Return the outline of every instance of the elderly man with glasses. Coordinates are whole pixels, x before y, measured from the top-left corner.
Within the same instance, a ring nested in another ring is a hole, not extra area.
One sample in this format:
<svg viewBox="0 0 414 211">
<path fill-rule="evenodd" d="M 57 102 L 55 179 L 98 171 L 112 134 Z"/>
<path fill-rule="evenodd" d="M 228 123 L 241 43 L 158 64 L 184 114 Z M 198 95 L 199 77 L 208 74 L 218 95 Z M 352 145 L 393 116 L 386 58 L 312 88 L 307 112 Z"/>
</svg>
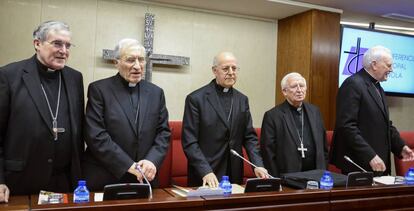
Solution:
<svg viewBox="0 0 414 211">
<path fill-rule="evenodd" d="M 325 131 L 324 125 L 321 114 L 318 108 L 310 103 L 304 102 L 307 88 L 306 81 L 299 73 L 293 72 L 284 76 L 281 82 L 282 92 L 286 100 L 265 113 L 262 124 L 261 137 L 260 145 L 265 166 L 273 176 L 279 176 L 284 173 L 298 172 L 317 169 L 327 169 L 328 155 Z"/>
<path fill-rule="evenodd" d="M 115 65 L 119 72 L 114 76 L 91 83 L 88 89 L 88 101 L 86 109 L 86 139 L 87 147 L 82 165 L 82 169 L 89 188 L 93 191 L 102 191 L 105 185 L 117 183 L 124 183 L 143 182 L 147 179 L 153 185 L 158 186 L 157 175 L 163 160 L 167 152 L 171 133 L 168 124 L 168 112 L 166 106 L 164 93 L 161 88 L 147 81 L 143 80 L 145 68 L 145 48 L 135 39 L 122 39 L 115 48 L 116 56 Z"/>
<path fill-rule="evenodd" d="M 80 175 L 80 155 L 83 151 L 84 143 L 82 139 L 84 105 L 83 74 L 65 65 L 70 55 L 71 41 L 71 33 L 67 24 L 57 21 L 49 21 L 40 24 L 33 34 L 33 42 L 35 53 L 31 58 L 13 63 L 0 68 L 0 201 L 8 201 L 9 191 L 14 195 L 27 194 L 38 194 L 40 190 L 59 192 L 71 192 L 76 185 Z"/>
<path fill-rule="evenodd" d="M 406 160 L 414 160 L 414 153 L 405 143 L 401 137 L 396 127 L 392 124 L 384 91 L 380 83 L 386 81 L 392 71 L 393 62 L 392 53 L 389 49 L 382 46 L 374 46 L 365 52 L 363 58 L 363 67 L 360 71 L 349 77 L 343 82 L 338 92 L 336 104 L 336 121 L 334 134 L 330 152 L 331 154 L 331 162 L 339 168 L 345 174 L 360 170 L 352 164 L 343 158 L 347 156 L 367 171 L 374 171 L 374 175 L 387 175 L 391 174 L 391 152 L 395 155 Z"/>
<path fill-rule="evenodd" d="M 182 145 L 188 160 L 188 186 L 194 186 L 207 185 L 211 187 L 218 187 L 218 179 L 225 175 L 229 176 L 231 183 L 243 183 L 243 161 L 239 158 L 231 155 L 230 149 L 242 154 L 242 146 L 245 147 L 251 161 L 258 167 L 253 170 L 257 177 L 267 178 L 267 170 L 263 168 L 263 163 L 259 152 L 257 136 L 253 127 L 249 107 L 248 98 L 233 87 L 236 82 L 237 76 L 239 69 L 235 56 L 229 52 L 223 52 L 214 57 L 212 71 L 215 77 L 210 83 L 188 95 L 186 99 L 183 122 Z"/>
</svg>

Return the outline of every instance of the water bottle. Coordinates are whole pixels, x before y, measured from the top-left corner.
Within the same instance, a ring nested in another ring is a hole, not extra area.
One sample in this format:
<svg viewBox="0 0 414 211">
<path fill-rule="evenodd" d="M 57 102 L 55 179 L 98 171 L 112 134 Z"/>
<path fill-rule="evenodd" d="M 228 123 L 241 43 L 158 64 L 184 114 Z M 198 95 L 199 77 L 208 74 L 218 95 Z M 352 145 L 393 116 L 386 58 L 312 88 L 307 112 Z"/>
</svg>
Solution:
<svg viewBox="0 0 414 211">
<path fill-rule="evenodd" d="M 327 190 L 332 189 L 333 185 L 333 180 L 329 171 L 325 171 L 323 175 L 320 180 L 320 189 L 324 189 Z"/>
<path fill-rule="evenodd" d="M 230 182 L 229 181 L 229 177 L 227 176 L 222 176 L 222 180 L 220 181 L 219 186 L 222 190 L 223 188 L 223 194 L 224 196 L 228 196 L 231 195 L 232 191 L 232 186 Z"/>
<path fill-rule="evenodd" d="M 89 192 L 86 186 L 86 181 L 84 180 L 79 180 L 78 183 L 78 187 L 74 190 L 73 201 L 75 203 L 80 203 L 89 202 Z"/>
<path fill-rule="evenodd" d="M 405 184 L 410 185 L 414 185 L 414 168 L 412 167 L 410 167 L 405 176 Z"/>
</svg>

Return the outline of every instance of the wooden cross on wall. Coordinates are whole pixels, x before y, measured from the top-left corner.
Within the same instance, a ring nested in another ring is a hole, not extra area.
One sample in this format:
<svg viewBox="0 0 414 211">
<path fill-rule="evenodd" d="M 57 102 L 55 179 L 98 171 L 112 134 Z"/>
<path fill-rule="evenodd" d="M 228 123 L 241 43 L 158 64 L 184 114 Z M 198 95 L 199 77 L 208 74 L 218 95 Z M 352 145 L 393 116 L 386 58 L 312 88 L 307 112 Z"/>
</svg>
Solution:
<svg viewBox="0 0 414 211">
<path fill-rule="evenodd" d="M 184 65 L 189 65 L 191 59 L 188 57 L 170 55 L 158 54 L 153 54 L 154 27 L 155 18 L 154 20 L 154 14 L 146 13 L 145 16 L 145 24 L 144 41 L 144 45 L 146 52 L 147 61 L 144 79 L 151 82 L 152 76 L 152 69 L 154 64 L 179 66 Z M 103 59 L 108 60 L 115 60 L 115 54 L 114 50 L 103 49 Z"/>
</svg>

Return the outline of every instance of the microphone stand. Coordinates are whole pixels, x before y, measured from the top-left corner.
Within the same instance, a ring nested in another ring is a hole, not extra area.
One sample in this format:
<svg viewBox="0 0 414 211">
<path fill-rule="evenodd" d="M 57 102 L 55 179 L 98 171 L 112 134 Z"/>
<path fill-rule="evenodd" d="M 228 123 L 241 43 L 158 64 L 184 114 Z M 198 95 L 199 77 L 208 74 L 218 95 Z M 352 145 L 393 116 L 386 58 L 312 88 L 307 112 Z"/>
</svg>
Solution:
<svg viewBox="0 0 414 211">
<path fill-rule="evenodd" d="M 254 167 L 254 168 L 258 168 L 257 166 L 246 159 L 238 154 L 235 150 L 232 149 L 230 150 L 232 154 L 240 158 L 246 162 L 250 165 Z M 267 173 L 264 173 L 268 176 L 270 177 L 268 178 L 276 178 L 271 175 Z"/>
<path fill-rule="evenodd" d="M 152 188 L 150 183 L 143 172 L 142 171 L 142 170 L 138 164 L 136 164 L 136 168 L 141 174 L 148 185 L 149 187 L 149 191 L 150 195 L 149 198 L 152 199 Z"/>
<path fill-rule="evenodd" d="M 360 169 L 361 170 L 365 173 L 368 172 L 366 170 L 357 164 L 351 159 L 347 156 L 345 155 L 344 154 L 344 158 L 349 162 Z"/>
</svg>

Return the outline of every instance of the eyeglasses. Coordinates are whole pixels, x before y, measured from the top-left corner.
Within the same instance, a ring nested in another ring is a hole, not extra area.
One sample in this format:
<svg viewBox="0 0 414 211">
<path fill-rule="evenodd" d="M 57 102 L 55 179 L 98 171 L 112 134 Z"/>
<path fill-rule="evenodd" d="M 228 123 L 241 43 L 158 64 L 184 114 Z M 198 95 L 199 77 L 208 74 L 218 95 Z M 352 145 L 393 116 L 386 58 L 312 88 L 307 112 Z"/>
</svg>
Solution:
<svg viewBox="0 0 414 211">
<path fill-rule="evenodd" d="M 295 91 L 299 89 L 301 90 L 305 90 L 306 88 L 306 84 L 302 83 L 297 83 L 297 84 L 290 86 L 286 87 L 285 90 L 289 89 L 290 90 Z"/>
<path fill-rule="evenodd" d="M 225 67 L 220 67 L 220 68 L 224 73 L 228 73 L 231 69 L 233 72 L 237 72 L 240 71 L 240 68 L 236 66 L 223 66 Z"/>
<path fill-rule="evenodd" d="M 135 65 L 138 60 L 139 65 L 140 64 L 144 64 L 145 62 L 145 57 L 128 57 L 122 60 L 124 61 L 124 62 L 130 65 Z"/>
<path fill-rule="evenodd" d="M 68 42 L 64 42 L 60 40 L 56 40 L 49 42 L 50 41 L 45 41 L 48 43 L 52 45 L 56 48 L 62 49 L 63 47 L 64 45 L 66 49 L 70 49 L 71 47 L 75 47 L 75 45 Z"/>
</svg>

